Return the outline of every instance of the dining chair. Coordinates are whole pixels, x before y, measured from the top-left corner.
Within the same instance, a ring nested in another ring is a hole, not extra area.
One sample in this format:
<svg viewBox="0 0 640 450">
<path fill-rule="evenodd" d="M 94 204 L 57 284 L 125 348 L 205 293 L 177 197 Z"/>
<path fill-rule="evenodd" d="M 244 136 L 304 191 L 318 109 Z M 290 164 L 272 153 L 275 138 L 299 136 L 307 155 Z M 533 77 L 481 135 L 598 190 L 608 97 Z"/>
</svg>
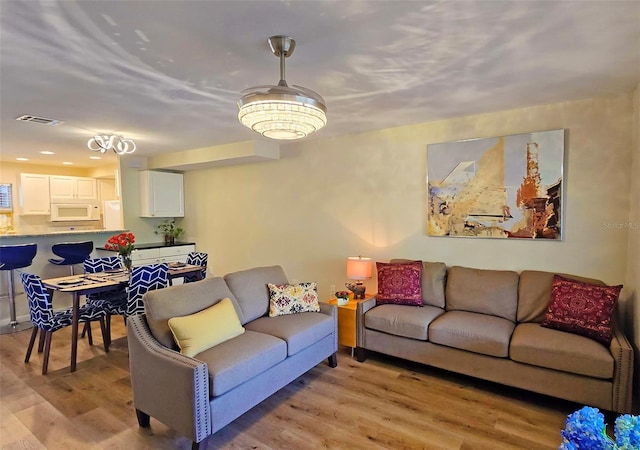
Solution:
<svg viewBox="0 0 640 450">
<path fill-rule="evenodd" d="M 95 307 L 101 309 L 105 312 L 105 319 L 109 345 L 111 342 L 111 315 L 120 315 L 125 317 L 127 306 L 127 295 L 126 286 L 119 289 L 106 291 L 94 294 L 90 294 L 86 296 L 86 302 Z M 122 261 L 119 257 L 115 256 L 90 259 L 86 259 L 83 264 L 85 273 L 91 274 L 113 270 L 119 270 L 123 268 Z M 90 323 L 86 322 L 82 332 L 82 338 L 87 333 L 91 333 Z"/>
<path fill-rule="evenodd" d="M 186 264 L 199 265 L 203 267 L 202 271 L 202 275 L 201 279 L 204 279 L 206 277 L 206 273 L 208 258 L 208 254 L 203 252 L 190 252 L 187 256 Z M 188 275 L 184 277 L 184 283 L 194 282 L 199 280 L 196 275 Z"/>
<path fill-rule="evenodd" d="M 42 371 L 42 375 L 47 374 L 52 336 L 54 332 L 72 324 L 72 308 L 56 312 L 53 309 L 51 296 L 44 286 L 39 276 L 22 272 L 21 278 L 25 293 L 28 299 L 31 320 L 34 325 L 24 362 L 29 362 L 37 334 L 40 329 L 40 338 L 37 352 L 42 352 L 44 346 L 44 357 Z M 100 321 L 105 352 L 109 351 L 104 318 L 105 312 L 87 304 L 80 307 L 78 314 L 78 322 Z M 89 340 L 90 346 L 93 340 Z"/>
<path fill-rule="evenodd" d="M 155 264 L 135 267 L 132 269 L 130 282 L 127 288 L 127 308 L 125 318 L 134 315 L 144 314 L 144 308 L 143 297 L 145 293 L 152 290 L 165 288 L 169 285 L 168 270 L 168 263 Z"/>
</svg>

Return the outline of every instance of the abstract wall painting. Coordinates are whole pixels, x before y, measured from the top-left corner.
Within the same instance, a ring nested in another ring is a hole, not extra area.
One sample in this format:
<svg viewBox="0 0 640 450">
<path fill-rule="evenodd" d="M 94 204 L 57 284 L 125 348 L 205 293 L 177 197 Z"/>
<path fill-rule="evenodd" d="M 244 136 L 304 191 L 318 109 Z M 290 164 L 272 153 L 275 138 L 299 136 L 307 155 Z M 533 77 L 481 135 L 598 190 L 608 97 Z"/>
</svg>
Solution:
<svg viewBox="0 0 640 450">
<path fill-rule="evenodd" d="M 499 238 L 510 239 L 562 240 L 563 172 L 565 129 L 434 144 L 427 145 L 427 166 L 428 236 L 436 236 Z"/>
</svg>

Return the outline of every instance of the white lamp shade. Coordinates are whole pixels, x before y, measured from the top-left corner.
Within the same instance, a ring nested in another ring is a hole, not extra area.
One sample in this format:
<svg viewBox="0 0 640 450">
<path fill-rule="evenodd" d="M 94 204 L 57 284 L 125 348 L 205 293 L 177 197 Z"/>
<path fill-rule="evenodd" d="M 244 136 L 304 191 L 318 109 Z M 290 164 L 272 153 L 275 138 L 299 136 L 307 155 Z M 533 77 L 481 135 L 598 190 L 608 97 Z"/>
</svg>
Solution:
<svg viewBox="0 0 640 450">
<path fill-rule="evenodd" d="M 355 280 L 362 280 L 371 278 L 372 274 L 372 263 L 371 258 L 355 257 L 349 257 L 347 260 L 347 278 Z"/>
</svg>

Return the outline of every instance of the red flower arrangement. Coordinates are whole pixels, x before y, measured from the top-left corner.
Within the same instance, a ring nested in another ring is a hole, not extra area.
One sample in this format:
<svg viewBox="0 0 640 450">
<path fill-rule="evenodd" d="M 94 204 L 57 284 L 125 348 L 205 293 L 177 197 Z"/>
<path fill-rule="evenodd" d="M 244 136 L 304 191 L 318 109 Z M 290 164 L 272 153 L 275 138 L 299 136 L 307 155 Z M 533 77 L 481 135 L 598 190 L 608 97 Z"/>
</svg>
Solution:
<svg viewBox="0 0 640 450">
<path fill-rule="evenodd" d="M 126 268 L 130 270 L 132 265 L 131 254 L 134 249 L 135 238 L 134 234 L 129 232 L 130 233 L 122 233 L 110 237 L 105 245 L 105 249 L 117 251 L 121 257 Z"/>
</svg>

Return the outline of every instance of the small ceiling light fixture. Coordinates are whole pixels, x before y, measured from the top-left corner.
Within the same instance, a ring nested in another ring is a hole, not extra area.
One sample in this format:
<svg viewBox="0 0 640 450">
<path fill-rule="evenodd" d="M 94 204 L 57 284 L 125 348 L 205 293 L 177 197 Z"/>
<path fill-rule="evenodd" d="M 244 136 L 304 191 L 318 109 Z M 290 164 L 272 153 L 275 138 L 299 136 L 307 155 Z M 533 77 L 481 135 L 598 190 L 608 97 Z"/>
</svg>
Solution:
<svg viewBox="0 0 640 450">
<path fill-rule="evenodd" d="M 123 139 L 122 137 L 115 135 L 108 135 L 97 135 L 88 140 L 88 148 L 93 151 L 99 151 L 100 153 L 104 153 L 108 150 L 112 150 L 119 155 L 123 155 L 133 153 L 136 149 L 136 145 L 132 139 Z"/>
<path fill-rule="evenodd" d="M 269 37 L 268 42 L 275 56 L 280 58 L 280 80 L 277 86 L 267 85 L 256 86 L 245 90 L 246 94 L 238 101 L 238 119 L 244 125 L 268 138 L 285 140 L 300 139 L 324 127 L 327 123 L 326 106 L 323 98 L 312 90 L 296 85 L 288 86 L 285 80 L 285 58 L 291 56 L 295 48 L 295 41 L 291 37 L 278 35 Z"/>
</svg>

